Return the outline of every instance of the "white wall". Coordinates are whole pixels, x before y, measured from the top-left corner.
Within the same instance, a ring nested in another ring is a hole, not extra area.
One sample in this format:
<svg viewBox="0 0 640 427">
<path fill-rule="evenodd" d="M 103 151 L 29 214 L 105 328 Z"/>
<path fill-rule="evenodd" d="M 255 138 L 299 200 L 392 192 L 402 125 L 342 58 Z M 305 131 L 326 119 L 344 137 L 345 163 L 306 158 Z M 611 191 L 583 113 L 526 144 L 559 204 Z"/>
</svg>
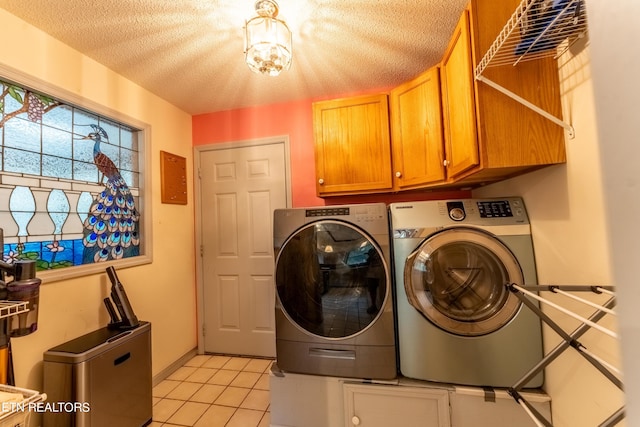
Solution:
<svg viewBox="0 0 640 427">
<path fill-rule="evenodd" d="M 567 164 L 554 166 L 474 191 L 474 197 L 518 195 L 523 197 L 531 220 L 539 283 L 570 285 L 614 285 L 607 228 L 607 216 L 602 178 L 600 144 L 598 134 L 592 76 L 591 48 L 581 43 L 560 59 L 560 76 L 564 116 L 575 128 L 575 139 L 567 139 Z M 545 389 L 552 399 L 553 421 L 555 427 L 596 426 L 609 417 L 624 404 L 624 394 L 572 349 L 568 349 L 546 369 Z M 589 350 L 610 363 L 620 366 L 619 342 L 598 331 L 590 330 L 580 340 Z M 579 326 L 578 322 L 552 308 L 545 307 L 545 311 L 569 333 Z M 550 299 L 588 317 L 594 309 L 564 298 L 544 293 Z M 560 342 L 559 335 L 545 327 L 545 351 L 549 351 Z M 617 331 L 616 319 L 608 315 L 601 323 Z M 608 297 L 581 293 L 579 296 L 603 303 Z"/>
<path fill-rule="evenodd" d="M 619 289 L 620 307 L 619 327 L 622 337 L 623 361 L 627 399 L 627 421 L 630 426 L 640 426 L 640 321 L 638 311 L 640 300 L 638 269 L 640 257 L 640 216 L 640 110 L 637 103 L 640 98 L 640 60 L 638 44 L 640 40 L 640 28 L 637 23 L 640 12 L 640 1 L 621 1 L 589 0 L 587 5 L 592 41 L 593 86 L 595 95 L 603 180 L 609 238 L 612 275 Z"/>
<path fill-rule="evenodd" d="M 118 274 L 125 287 L 139 319 L 152 322 L 153 374 L 157 374 L 196 347 L 194 219 L 193 186 L 190 179 L 188 188 L 189 200 L 187 206 L 160 204 L 160 150 L 164 150 L 187 158 L 187 174 L 192 172 L 191 116 L 5 11 L 0 8 L 0 39 L 3 40 L 0 58 L 0 67 L 14 70 L 89 100 L 151 126 L 151 161 L 144 173 L 151 174 L 153 186 L 147 189 L 153 197 L 152 212 L 153 236 L 145 236 L 153 241 L 153 264 L 119 270 Z M 41 390 L 42 385 L 42 355 L 47 349 L 106 325 L 109 319 L 101 301 L 108 295 L 108 278 L 103 273 L 95 275 L 41 285 L 38 331 L 28 336 L 12 340 L 17 386 Z"/>
</svg>

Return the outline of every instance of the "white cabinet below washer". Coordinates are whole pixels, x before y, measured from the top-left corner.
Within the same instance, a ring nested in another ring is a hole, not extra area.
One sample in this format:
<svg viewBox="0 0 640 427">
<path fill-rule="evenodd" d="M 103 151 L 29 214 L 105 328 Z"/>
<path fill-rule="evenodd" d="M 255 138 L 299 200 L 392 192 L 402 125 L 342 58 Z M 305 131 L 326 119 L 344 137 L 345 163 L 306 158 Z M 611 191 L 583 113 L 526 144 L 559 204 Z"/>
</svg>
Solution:
<svg viewBox="0 0 640 427">
<path fill-rule="evenodd" d="M 313 375 L 298 374 L 280 371 L 276 366 L 272 365 L 270 377 L 270 399 L 271 427 L 343 427 L 343 380 L 339 378 Z"/>
<path fill-rule="evenodd" d="M 345 427 L 386 427 L 400 424 L 404 427 L 450 427 L 449 402 L 449 394 L 446 389 L 430 388 L 399 385 L 367 384 L 345 382 L 343 389 L 345 402 Z"/>
</svg>

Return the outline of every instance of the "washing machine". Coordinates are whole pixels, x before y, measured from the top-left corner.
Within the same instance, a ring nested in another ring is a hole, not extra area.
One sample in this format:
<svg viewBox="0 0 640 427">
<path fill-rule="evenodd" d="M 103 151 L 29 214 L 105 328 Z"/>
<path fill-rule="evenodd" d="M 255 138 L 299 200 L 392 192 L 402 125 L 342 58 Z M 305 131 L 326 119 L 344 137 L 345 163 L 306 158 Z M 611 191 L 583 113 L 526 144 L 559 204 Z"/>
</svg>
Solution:
<svg viewBox="0 0 640 427">
<path fill-rule="evenodd" d="M 541 320 L 504 285 L 511 284 L 537 285 L 533 246 L 528 218 L 522 198 L 507 197 L 488 200 L 474 199 L 394 203 L 389 206 L 393 235 L 393 253 L 397 298 L 397 326 L 400 373 L 410 378 L 472 386 L 510 387 L 543 358 Z M 541 374 L 531 380 L 525 387 L 540 387 L 544 380 Z"/>
<path fill-rule="evenodd" d="M 394 379 L 397 375 L 397 363 L 394 324 L 393 295 L 390 268 L 390 232 L 387 207 L 382 203 L 307 208 L 279 209 L 274 212 L 274 239 L 276 298 L 275 312 L 276 322 L 276 357 L 278 367 L 284 372 L 367 379 Z"/>
</svg>

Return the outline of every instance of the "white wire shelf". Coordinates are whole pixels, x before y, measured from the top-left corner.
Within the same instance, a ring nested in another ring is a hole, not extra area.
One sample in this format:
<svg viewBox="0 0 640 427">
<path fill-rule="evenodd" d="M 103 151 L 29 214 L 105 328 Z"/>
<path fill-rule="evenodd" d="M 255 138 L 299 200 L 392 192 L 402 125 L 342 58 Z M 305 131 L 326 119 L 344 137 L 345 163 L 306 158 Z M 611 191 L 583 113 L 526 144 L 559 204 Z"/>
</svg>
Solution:
<svg viewBox="0 0 640 427">
<path fill-rule="evenodd" d="M 481 76 L 485 69 L 493 66 L 516 65 L 522 61 L 534 60 L 546 57 L 558 57 L 568 49 L 574 42 L 583 37 L 587 31 L 587 25 L 585 0 L 522 0 L 505 26 L 477 66 L 475 72 L 476 77 Z"/>
<path fill-rule="evenodd" d="M 0 301 L 0 319 L 28 312 L 29 310 L 28 306 L 28 302 L 16 301 Z"/>
<path fill-rule="evenodd" d="M 585 0 L 522 0 L 491 46 L 478 64 L 475 70 L 475 78 L 517 101 L 566 130 L 570 139 L 575 136 L 573 127 L 559 118 L 488 78 L 483 74 L 487 68 L 501 66 L 517 66 L 520 62 L 550 57 L 557 58 L 563 53 L 576 41 L 586 35 L 587 27 Z"/>
</svg>

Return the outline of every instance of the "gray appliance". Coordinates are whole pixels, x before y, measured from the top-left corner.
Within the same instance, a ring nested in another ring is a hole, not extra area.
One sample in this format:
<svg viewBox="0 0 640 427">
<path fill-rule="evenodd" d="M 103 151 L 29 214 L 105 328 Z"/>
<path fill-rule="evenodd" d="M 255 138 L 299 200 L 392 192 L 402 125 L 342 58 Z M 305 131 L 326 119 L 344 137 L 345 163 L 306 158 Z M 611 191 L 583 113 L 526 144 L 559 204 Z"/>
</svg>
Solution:
<svg viewBox="0 0 640 427">
<path fill-rule="evenodd" d="M 114 328 L 105 327 L 50 349 L 44 353 L 44 391 L 47 396 L 47 403 L 63 409 L 55 411 L 46 411 L 43 416 L 44 427 L 139 427 L 149 425 L 152 419 L 151 323 L 141 321 L 137 327 L 124 331 Z"/>
<path fill-rule="evenodd" d="M 537 285 L 533 246 L 528 218 L 522 198 L 509 197 L 488 200 L 474 199 L 392 203 L 389 208 L 393 234 L 393 252 L 396 280 L 398 337 L 400 372 L 405 376 L 418 379 L 457 384 L 496 387 L 510 387 L 543 357 L 540 319 L 504 286 L 510 283 Z M 528 383 L 526 387 L 540 387 L 544 379 L 541 373 Z"/>
<path fill-rule="evenodd" d="M 394 379 L 397 374 L 397 366 L 390 268 L 390 236 L 387 207 L 382 203 L 311 208 L 281 209 L 274 211 L 274 250 L 276 258 L 276 354 L 278 367 L 285 372 L 369 379 Z"/>
</svg>

